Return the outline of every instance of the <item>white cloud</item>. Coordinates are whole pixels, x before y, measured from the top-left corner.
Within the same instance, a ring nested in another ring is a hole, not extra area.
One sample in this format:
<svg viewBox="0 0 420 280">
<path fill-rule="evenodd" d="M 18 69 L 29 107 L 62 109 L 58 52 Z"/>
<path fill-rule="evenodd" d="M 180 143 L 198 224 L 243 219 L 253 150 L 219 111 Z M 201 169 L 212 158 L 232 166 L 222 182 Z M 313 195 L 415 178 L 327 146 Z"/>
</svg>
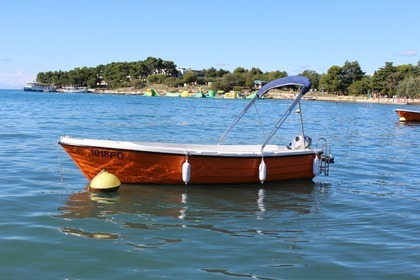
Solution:
<svg viewBox="0 0 420 280">
<path fill-rule="evenodd" d="M 403 56 L 415 56 L 417 55 L 417 51 L 415 50 L 407 50 L 405 51 L 401 51 L 396 53 L 396 55 Z"/>
<path fill-rule="evenodd" d="M 36 76 L 35 74 L 29 73 L 25 73 L 21 71 L 18 71 L 13 73 L 5 72 L 0 72 L 0 88 L 23 88 L 23 87 L 26 82 L 35 80 Z"/>
</svg>

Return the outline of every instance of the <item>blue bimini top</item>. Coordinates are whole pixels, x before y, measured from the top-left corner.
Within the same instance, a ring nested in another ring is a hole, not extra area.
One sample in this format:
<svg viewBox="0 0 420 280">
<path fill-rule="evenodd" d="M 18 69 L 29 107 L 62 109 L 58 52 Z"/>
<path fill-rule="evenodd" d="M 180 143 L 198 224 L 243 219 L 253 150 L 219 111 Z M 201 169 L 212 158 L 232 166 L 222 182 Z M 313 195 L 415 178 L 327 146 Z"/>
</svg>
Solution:
<svg viewBox="0 0 420 280">
<path fill-rule="evenodd" d="M 311 82 L 307 77 L 301 76 L 288 76 L 286 77 L 280 78 L 272 81 L 263 86 L 257 93 L 258 97 L 262 97 L 265 93 L 272 89 L 290 85 L 298 85 L 302 86 L 301 90 L 301 94 L 303 95 L 307 92 L 308 92 L 311 87 Z"/>
</svg>

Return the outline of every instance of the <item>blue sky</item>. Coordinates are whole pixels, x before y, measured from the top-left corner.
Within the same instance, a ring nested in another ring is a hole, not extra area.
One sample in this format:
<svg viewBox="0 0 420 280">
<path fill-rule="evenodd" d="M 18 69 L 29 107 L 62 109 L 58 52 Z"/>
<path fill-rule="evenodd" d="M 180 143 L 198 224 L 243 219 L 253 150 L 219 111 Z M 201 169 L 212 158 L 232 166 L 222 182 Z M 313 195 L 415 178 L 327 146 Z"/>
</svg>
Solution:
<svg viewBox="0 0 420 280">
<path fill-rule="evenodd" d="M 256 67 L 264 71 L 285 71 L 290 75 L 295 75 L 307 69 L 323 74 L 333 65 L 343 66 L 346 60 L 359 62 L 362 70 L 369 74 L 384 66 L 387 61 L 395 64 L 416 64 L 420 59 L 420 1 L 416 0 L 320 0 L 316 1 L 304 0 L 299 1 L 265 0 L 254 1 L 224 0 L 201 1 L 137 0 L 0 0 L 0 88 L 22 88 L 26 81 L 34 80 L 38 72 L 53 71 L 68 71 L 77 67 L 89 67 L 116 62 L 145 60 L 149 56 L 172 61 L 179 67 L 197 69 L 220 68 L 232 71 L 237 67 L 251 68 Z"/>
</svg>

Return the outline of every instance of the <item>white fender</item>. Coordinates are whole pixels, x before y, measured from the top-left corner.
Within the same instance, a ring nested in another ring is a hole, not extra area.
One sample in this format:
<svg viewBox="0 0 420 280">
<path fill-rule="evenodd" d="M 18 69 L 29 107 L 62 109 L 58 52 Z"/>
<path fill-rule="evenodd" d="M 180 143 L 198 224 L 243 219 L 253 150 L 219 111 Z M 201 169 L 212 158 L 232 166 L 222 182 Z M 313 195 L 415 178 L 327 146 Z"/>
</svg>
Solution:
<svg viewBox="0 0 420 280">
<path fill-rule="evenodd" d="M 319 156 L 316 156 L 313 161 L 313 173 L 314 175 L 318 175 L 320 171 L 320 161 L 318 157 Z"/>
<path fill-rule="evenodd" d="M 182 167 L 182 179 L 185 183 L 186 184 L 190 181 L 191 171 L 191 166 L 187 159 L 183 164 Z"/>
<path fill-rule="evenodd" d="M 266 179 L 266 165 L 263 159 L 262 160 L 259 166 L 259 179 L 261 183 L 265 183 L 264 182 Z"/>
</svg>

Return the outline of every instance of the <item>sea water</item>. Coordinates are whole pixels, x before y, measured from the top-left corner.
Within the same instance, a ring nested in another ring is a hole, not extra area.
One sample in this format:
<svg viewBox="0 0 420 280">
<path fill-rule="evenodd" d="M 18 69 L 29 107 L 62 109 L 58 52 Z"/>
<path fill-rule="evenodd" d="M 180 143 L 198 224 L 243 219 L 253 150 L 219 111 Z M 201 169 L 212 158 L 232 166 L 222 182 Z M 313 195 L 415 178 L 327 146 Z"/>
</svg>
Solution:
<svg viewBox="0 0 420 280">
<path fill-rule="evenodd" d="M 216 144 L 224 131 L 246 104 L 247 100 L 146 97 L 136 95 L 33 93 L 16 90 L 0 90 L 0 163 L 1 179 L 0 202 L 0 274 L 2 279 L 348 279 L 420 279 L 420 151 L 419 146 L 420 124 L 399 122 L 395 111 L 396 105 L 302 101 L 301 114 L 292 113 L 273 139 L 273 143 L 289 145 L 295 135 L 301 134 L 301 120 L 305 125 L 305 134 L 312 137 L 314 147 L 318 138 L 323 137 L 331 144 L 335 163 L 330 165 L 330 177 L 319 176 L 311 180 L 236 186 L 168 186 L 124 185 L 114 194 L 92 194 L 83 190 L 88 182 L 67 155 L 56 143 L 62 134 L 77 137 L 118 140 Z M 284 100 L 261 100 L 244 118 L 225 140 L 227 144 L 261 144 L 279 117 L 291 102 Z"/>
</svg>

